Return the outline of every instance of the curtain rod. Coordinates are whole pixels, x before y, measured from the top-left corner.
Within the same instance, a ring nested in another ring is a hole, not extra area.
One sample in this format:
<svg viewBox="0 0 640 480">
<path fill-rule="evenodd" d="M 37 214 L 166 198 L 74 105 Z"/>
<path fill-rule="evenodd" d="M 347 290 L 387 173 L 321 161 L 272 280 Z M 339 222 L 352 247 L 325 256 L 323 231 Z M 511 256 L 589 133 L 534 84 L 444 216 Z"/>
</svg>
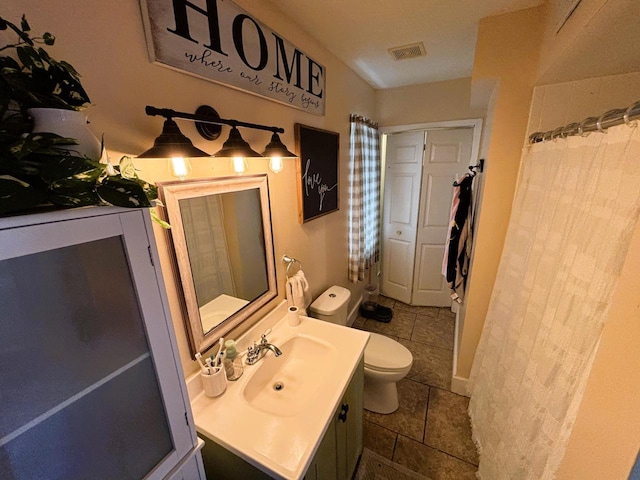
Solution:
<svg viewBox="0 0 640 480">
<path fill-rule="evenodd" d="M 544 132 L 535 132 L 529 136 L 529 143 L 532 144 L 550 140 L 557 138 L 566 138 L 567 136 L 582 135 L 585 133 L 597 131 L 606 133 L 606 129 L 623 123 L 627 124 L 634 120 L 640 119 L 640 101 L 631 104 L 628 108 L 610 110 L 606 112 L 599 117 L 589 117 L 578 123 L 571 123 L 555 129 Z"/>
<path fill-rule="evenodd" d="M 352 122 L 356 121 L 360 121 L 375 129 L 379 129 L 379 124 L 365 117 L 355 114 L 351 114 L 350 117 L 350 121 Z"/>
</svg>

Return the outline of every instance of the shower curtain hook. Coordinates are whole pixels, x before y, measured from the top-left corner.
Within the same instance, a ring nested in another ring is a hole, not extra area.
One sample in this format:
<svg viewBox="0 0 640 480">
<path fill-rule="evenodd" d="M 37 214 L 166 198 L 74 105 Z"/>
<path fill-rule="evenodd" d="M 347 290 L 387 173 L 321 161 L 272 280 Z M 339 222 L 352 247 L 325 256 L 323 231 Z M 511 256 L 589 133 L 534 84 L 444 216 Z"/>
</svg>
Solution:
<svg viewBox="0 0 640 480">
<path fill-rule="evenodd" d="M 633 128 L 637 127 L 639 121 L 635 120 L 631 121 L 629 117 L 630 117 L 632 110 L 633 110 L 638 106 L 640 106 L 640 101 L 639 101 L 630 105 L 626 110 L 623 116 L 624 123 L 629 127 Z"/>
<path fill-rule="evenodd" d="M 591 121 L 591 117 L 589 117 L 578 124 L 578 134 L 583 137 L 584 137 L 588 136 L 589 132 L 584 133 L 584 128 L 586 124 L 590 119 Z"/>
</svg>

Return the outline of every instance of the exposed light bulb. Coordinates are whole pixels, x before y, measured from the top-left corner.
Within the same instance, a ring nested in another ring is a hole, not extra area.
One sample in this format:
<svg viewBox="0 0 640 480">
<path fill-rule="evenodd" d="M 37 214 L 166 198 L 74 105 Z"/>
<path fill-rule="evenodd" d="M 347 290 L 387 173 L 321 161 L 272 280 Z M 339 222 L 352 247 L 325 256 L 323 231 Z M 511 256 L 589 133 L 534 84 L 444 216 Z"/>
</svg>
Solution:
<svg viewBox="0 0 640 480">
<path fill-rule="evenodd" d="M 272 156 L 269 160 L 269 167 L 274 173 L 278 173 L 282 171 L 284 166 L 284 164 L 283 160 L 281 156 Z"/>
<path fill-rule="evenodd" d="M 232 162 L 233 169 L 235 173 L 241 174 L 245 172 L 246 168 L 246 163 L 244 157 L 233 157 Z"/>
<path fill-rule="evenodd" d="M 182 157 L 174 157 L 169 160 L 169 167 L 172 175 L 180 179 L 180 180 L 184 180 L 191 172 L 192 168 L 189 160 Z"/>
</svg>

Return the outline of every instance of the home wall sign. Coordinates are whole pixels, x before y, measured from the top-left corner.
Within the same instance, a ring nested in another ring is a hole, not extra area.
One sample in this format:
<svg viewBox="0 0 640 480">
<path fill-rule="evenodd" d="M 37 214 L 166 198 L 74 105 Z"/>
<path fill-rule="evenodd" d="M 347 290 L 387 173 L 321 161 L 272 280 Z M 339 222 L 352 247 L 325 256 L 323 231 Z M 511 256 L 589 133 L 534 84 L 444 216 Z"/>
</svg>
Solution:
<svg viewBox="0 0 640 480">
<path fill-rule="evenodd" d="M 325 115 L 325 67 L 320 64 L 230 0 L 141 0 L 148 47 L 152 61 L 186 73 L 259 95 L 314 114 Z"/>
</svg>

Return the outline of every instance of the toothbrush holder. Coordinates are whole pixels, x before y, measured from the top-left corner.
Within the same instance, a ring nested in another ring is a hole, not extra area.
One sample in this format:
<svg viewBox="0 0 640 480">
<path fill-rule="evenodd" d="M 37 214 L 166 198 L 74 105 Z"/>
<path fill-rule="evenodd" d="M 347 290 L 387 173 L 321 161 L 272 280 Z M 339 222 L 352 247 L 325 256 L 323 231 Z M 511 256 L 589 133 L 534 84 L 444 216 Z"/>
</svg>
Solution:
<svg viewBox="0 0 640 480">
<path fill-rule="evenodd" d="M 200 377 L 205 395 L 209 397 L 217 397 L 226 391 L 227 381 L 224 368 L 221 367 L 209 368 L 210 374 L 203 372 L 200 373 Z"/>
</svg>

